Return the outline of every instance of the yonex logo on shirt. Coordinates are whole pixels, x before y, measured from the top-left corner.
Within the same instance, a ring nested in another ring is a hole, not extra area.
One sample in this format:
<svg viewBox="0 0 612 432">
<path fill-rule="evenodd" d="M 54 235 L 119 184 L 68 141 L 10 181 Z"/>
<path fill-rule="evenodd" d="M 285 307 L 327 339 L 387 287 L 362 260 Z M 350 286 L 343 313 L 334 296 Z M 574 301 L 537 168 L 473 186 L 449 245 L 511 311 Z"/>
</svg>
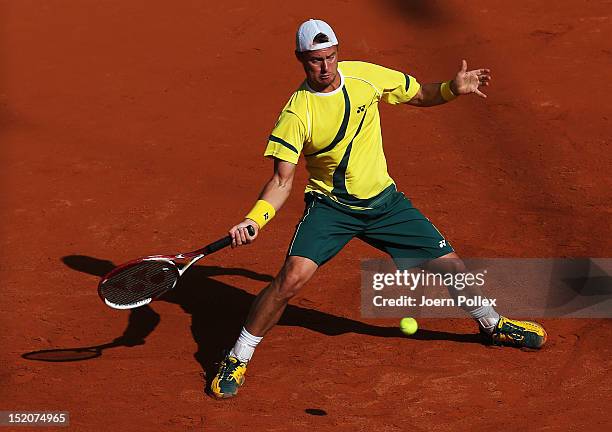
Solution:
<svg viewBox="0 0 612 432">
<path fill-rule="evenodd" d="M 358 114 L 364 111 L 365 109 L 365 105 L 362 105 L 358 107 L 357 112 Z"/>
</svg>

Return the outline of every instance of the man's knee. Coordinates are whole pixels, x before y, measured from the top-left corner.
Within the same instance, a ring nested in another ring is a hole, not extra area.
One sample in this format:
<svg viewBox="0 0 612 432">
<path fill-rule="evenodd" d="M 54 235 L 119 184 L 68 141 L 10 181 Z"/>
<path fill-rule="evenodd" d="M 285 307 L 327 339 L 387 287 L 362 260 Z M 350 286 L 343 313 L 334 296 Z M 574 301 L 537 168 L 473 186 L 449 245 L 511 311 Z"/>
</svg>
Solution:
<svg viewBox="0 0 612 432">
<path fill-rule="evenodd" d="M 461 259 L 456 253 L 452 252 L 444 256 L 437 258 L 426 263 L 424 267 L 427 271 L 438 273 L 450 273 L 452 274 L 463 273 L 466 271 L 466 267 L 464 263 Z"/>
<path fill-rule="evenodd" d="M 318 267 L 316 263 L 306 258 L 300 257 L 288 257 L 283 267 L 275 280 L 276 289 L 275 296 L 281 300 L 287 301 L 297 294 L 300 290 L 312 276 Z"/>
</svg>

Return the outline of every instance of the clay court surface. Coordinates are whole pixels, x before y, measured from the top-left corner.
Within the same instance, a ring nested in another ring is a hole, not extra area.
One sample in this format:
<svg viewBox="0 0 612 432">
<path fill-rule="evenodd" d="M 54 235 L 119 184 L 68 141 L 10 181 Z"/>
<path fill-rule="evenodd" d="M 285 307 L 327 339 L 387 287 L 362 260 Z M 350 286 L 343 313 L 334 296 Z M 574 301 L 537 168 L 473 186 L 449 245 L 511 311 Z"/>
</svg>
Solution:
<svg viewBox="0 0 612 432">
<path fill-rule="evenodd" d="M 440 229 L 464 257 L 612 257 L 611 221 L 611 2 L 607 1 L 394 1 L 328 1 L 324 7 L 291 0 L 266 2 L 17 0 L 0 2 L 1 301 L 0 410 L 69 410 L 72 430 L 155 431 L 295 431 L 611 430 L 611 320 L 543 319 L 551 340 L 540 353 L 481 346 L 471 319 L 420 320 L 421 330 L 413 339 L 399 335 L 396 320 L 363 320 L 359 310 L 360 259 L 382 255 L 356 239 L 316 275 L 257 350 L 238 399 L 218 402 L 202 394 L 220 351 L 233 343 L 255 294 L 276 274 L 303 208 L 302 191 L 307 175 L 301 165 L 291 199 L 254 245 L 209 256 L 190 271 L 172 295 L 132 313 L 107 309 L 96 296 L 97 279 L 114 265 L 140 255 L 190 250 L 219 238 L 248 211 L 273 166 L 260 155 L 279 111 L 304 76 L 292 53 L 296 25 L 310 17 L 327 19 L 340 37 L 340 58 L 365 60 L 408 72 L 422 82 L 452 79 L 463 57 L 471 67 L 489 66 L 495 74 L 485 102 L 474 96 L 432 109 L 382 106 L 383 131 L 390 172 L 399 186 Z M 29 351 L 104 344 L 116 340 L 116 345 L 92 360 L 58 363 L 31 362 L 20 356 Z"/>
</svg>

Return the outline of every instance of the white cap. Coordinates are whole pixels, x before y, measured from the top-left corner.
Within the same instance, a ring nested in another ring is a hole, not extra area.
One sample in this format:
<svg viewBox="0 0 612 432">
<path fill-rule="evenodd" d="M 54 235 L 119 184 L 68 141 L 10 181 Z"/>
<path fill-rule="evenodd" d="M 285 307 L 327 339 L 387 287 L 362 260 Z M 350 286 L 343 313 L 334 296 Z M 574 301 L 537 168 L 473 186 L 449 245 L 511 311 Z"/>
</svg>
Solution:
<svg viewBox="0 0 612 432">
<path fill-rule="evenodd" d="M 338 44 L 338 41 L 334 32 L 330 26 L 325 22 L 321 20 L 311 19 L 301 24 L 296 34 L 296 51 L 300 52 L 311 51 L 327 48 Z M 317 43 L 314 42 L 314 38 L 320 33 L 324 34 L 329 40 L 329 42 Z"/>
</svg>

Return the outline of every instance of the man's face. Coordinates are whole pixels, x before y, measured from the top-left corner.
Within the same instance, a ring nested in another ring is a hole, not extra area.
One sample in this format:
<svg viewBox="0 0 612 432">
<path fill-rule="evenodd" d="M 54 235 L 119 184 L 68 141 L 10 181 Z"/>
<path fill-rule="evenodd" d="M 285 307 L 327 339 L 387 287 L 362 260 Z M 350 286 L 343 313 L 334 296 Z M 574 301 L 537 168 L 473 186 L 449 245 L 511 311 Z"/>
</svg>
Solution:
<svg viewBox="0 0 612 432">
<path fill-rule="evenodd" d="M 340 82 L 340 78 L 337 73 L 338 59 L 337 46 L 334 46 L 314 51 L 296 53 L 297 58 L 302 64 L 307 77 L 308 82 L 315 91 L 322 92 L 331 91 L 338 87 Z"/>
</svg>

